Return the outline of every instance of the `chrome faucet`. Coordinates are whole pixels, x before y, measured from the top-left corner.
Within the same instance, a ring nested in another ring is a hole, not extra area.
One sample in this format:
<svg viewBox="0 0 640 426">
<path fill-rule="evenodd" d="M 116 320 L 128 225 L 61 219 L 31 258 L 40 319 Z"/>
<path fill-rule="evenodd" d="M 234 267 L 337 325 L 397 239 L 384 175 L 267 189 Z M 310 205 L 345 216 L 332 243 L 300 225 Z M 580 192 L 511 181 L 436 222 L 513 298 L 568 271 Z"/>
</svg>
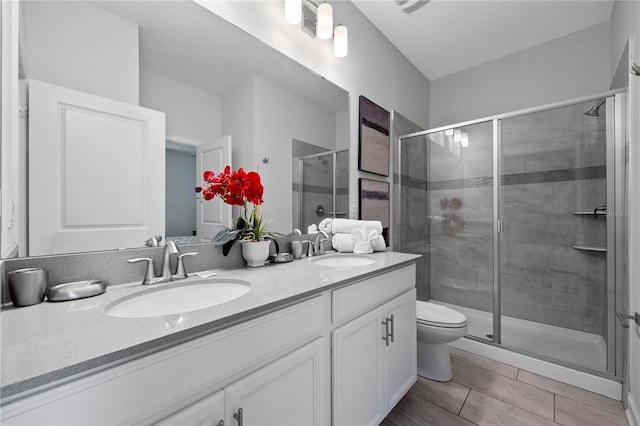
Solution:
<svg viewBox="0 0 640 426">
<path fill-rule="evenodd" d="M 159 282 L 164 282 L 172 280 L 172 275 L 170 267 L 171 254 L 177 254 L 179 251 L 174 241 L 166 241 L 164 247 L 161 268 L 161 276 L 160 278 L 164 280 Z"/>
<path fill-rule="evenodd" d="M 318 232 L 315 237 L 313 247 L 313 255 L 315 256 L 324 254 L 324 249 L 322 245 L 323 242 L 329 240 L 329 236 L 326 232 L 322 230 L 318 230 Z"/>
<path fill-rule="evenodd" d="M 163 252 L 161 268 L 161 275 L 157 276 L 155 272 L 155 261 L 151 258 L 139 258 L 126 260 L 129 263 L 136 263 L 145 261 L 148 263 L 142 283 L 143 285 L 156 284 L 182 279 L 187 277 L 186 271 L 184 270 L 183 259 L 186 256 L 194 256 L 198 253 L 185 253 L 179 256 L 178 263 L 176 269 L 176 274 L 172 274 L 170 266 L 171 254 L 175 254 L 179 253 L 177 245 L 172 241 L 166 241 Z"/>
</svg>

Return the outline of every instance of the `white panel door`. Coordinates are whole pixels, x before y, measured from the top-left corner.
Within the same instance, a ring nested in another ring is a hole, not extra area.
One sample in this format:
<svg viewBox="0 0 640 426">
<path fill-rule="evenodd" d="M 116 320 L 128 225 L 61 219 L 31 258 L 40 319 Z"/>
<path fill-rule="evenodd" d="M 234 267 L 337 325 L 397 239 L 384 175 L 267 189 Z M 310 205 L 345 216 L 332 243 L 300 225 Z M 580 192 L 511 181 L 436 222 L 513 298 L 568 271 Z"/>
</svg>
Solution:
<svg viewBox="0 0 640 426">
<path fill-rule="evenodd" d="M 417 345 L 416 322 L 416 290 L 414 289 L 384 305 L 386 312 L 386 318 L 393 319 L 391 327 L 392 337 L 385 352 L 385 402 L 387 414 L 394 407 L 417 380 Z"/>
<path fill-rule="evenodd" d="M 31 79 L 29 83 L 29 256 L 113 249 L 123 247 L 140 247 L 150 235 L 165 234 L 165 120 L 164 113 Z"/>
<path fill-rule="evenodd" d="M 196 146 L 196 173 L 197 171 L 196 181 L 200 186 L 205 184 L 202 180 L 202 175 L 204 171 L 208 170 L 212 171 L 216 174 L 222 172 L 227 165 L 231 165 L 231 136 L 224 136 L 213 142 L 203 144 Z M 197 208 L 197 214 L 196 231 L 198 236 L 211 238 L 222 228 L 229 227 L 233 225 L 231 217 L 232 213 L 230 205 L 226 204 L 218 197 L 211 200 L 200 202 Z"/>
<path fill-rule="evenodd" d="M 319 339 L 266 366 L 225 388 L 226 394 L 226 405 L 227 425 L 242 425 L 247 426 L 262 425 L 287 426 L 328 425 L 328 415 L 325 400 L 327 382 L 326 375 L 324 337 Z"/>
<path fill-rule="evenodd" d="M 332 359 L 333 375 L 332 387 L 333 405 L 333 424 L 337 426 L 342 425 L 378 425 L 384 418 L 384 357 L 382 336 L 384 328 L 381 322 L 382 316 L 380 309 L 376 309 L 356 319 L 333 331 L 332 335 L 333 349 Z"/>
</svg>

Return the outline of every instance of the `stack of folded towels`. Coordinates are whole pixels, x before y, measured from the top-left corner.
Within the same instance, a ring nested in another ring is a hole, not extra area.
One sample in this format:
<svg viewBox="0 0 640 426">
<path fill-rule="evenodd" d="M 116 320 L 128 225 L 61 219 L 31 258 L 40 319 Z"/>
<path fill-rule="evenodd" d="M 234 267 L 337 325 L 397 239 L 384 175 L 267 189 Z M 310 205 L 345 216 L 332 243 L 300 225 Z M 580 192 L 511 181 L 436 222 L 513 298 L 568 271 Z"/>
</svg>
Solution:
<svg viewBox="0 0 640 426">
<path fill-rule="evenodd" d="M 386 244 L 382 234 L 383 229 L 381 221 L 375 221 L 344 219 L 325 219 L 318 224 L 318 229 L 332 234 L 332 245 L 335 250 L 342 253 L 350 252 L 359 253 L 370 253 L 374 251 L 386 251 Z"/>
</svg>

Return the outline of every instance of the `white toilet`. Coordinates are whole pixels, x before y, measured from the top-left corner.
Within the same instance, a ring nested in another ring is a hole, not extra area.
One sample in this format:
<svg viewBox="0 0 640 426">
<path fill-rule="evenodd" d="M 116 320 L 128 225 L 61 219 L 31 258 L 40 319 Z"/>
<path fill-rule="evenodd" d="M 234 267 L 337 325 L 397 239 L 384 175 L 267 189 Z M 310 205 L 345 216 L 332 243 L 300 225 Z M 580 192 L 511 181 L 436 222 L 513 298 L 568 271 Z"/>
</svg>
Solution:
<svg viewBox="0 0 640 426">
<path fill-rule="evenodd" d="M 448 343 L 463 337 L 467 331 L 467 324 L 466 317 L 461 313 L 447 307 L 430 302 L 417 301 L 416 310 L 417 332 L 417 370 L 419 376 L 438 381 L 448 381 L 453 378 Z"/>
</svg>

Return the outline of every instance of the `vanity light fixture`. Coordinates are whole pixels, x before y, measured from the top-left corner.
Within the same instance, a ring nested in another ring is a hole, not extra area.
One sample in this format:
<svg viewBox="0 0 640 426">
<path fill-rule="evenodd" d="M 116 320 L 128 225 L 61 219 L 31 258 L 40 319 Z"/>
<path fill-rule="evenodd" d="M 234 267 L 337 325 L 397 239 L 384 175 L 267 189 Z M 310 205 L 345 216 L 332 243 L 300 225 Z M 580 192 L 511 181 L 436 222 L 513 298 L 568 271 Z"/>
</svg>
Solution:
<svg viewBox="0 0 640 426">
<path fill-rule="evenodd" d="M 454 142 L 460 142 L 462 137 L 462 131 L 458 129 L 454 130 L 454 135 L 453 133 L 454 138 Z"/>
<path fill-rule="evenodd" d="M 332 6 L 328 3 L 323 3 L 318 6 L 317 11 L 316 36 L 320 39 L 324 40 L 328 40 L 332 38 L 333 34 L 333 10 Z"/>
<path fill-rule="evenodd" d="M 348 30 L 345 26 L 340 24 L 334 30 L 334 55 L 339 58 L 347 56 L 348 52 Z"/>
<path fill-rule="evenodd" d="M 467 147 L 469 146 L 469 142 L 468 133 L 466 132 L 462 132 L 461 137 L 460 143 L 461 147 Z"/>
<path fill-rule="evenodd" d="M 348 28 L 342 24 L 338 24 L 335 28 L 333 25 L 333 8 L 329 3 L 325 2 L 319 5 L 310 0 L 285 0 L 285 20 L 291 24 L 297 24 L 301 23 L 301 29 L 311 37 L 326 40 L 333 38 L 334 56 L 341 58 L 347 56 L 348 52 Z"/>
<path fill-rule="evenodd" d="M 454 135 L 454 129 L 447 129 L 444 131 L 445 135 L 445 136 L 449 136 L 449 137 Z"/>
<path fill-rule="evenodd" d="M 302 0 L 285 0 L 285 20 L 290 24 L 295 25 L 300 23 L 302 18 Z"/>
</svg>

